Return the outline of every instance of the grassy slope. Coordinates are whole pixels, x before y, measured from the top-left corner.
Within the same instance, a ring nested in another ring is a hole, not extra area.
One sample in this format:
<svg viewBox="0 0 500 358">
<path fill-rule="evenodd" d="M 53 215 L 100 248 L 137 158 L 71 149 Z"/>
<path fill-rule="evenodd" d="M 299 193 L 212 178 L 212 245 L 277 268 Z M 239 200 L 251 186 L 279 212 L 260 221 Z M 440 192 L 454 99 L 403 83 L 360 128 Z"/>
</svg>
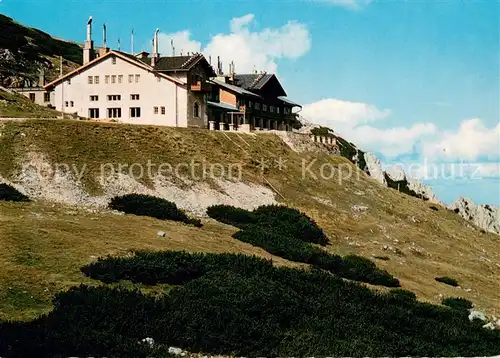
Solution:
<svg viewBox="0 0 500 358">
<path fill-rule="evenodd" d="M 26 97 L 20 94 L 6 92 L 0 89 L 0 118 L 4 117 L 9 118 L 56 118 L 60 112 L 46 107 L 35 104 Z"/>
<path fill-rule="evenodd" d="M 302 178 L 301 171 L 302 160 L 318 160 L 313 167 L 318 173 L 321 163 L 349 165 L 352 170 L 356 170 L 345 158 L 314 153 L 295 153 L 278 138 L 268 133 L 254 136 L 161 127 L 123 125 L 67 121 L 4 122 L 0 139 L 0 176 L 12 177 L 19 161 L 29 150 L 44 153 L 53 163 L 87 164 L 87 171 L 82 184 L 91 192 L 97 193 L 101 191 L 95 179 L 101 163 L 167 162 L 173 164 L 192 160 L 225 163 L 241 163 L 244 168 L 243 180 L 266 185 L 268 181 L 280 193 L 276 199 L 302 210 L 315 219 L 331 238 L 332 244 L 327 249 L 341 254 L 356 253 L 369 257 L 373 254 L 390 257 L 390 261 L 377 261 L 378 266 L 386 269 L 400 279 L 403 287 L 414 291 L 420 299 L 439 302 L 438 294 L 466 297 L 491 314 L 500 315 L 500 285 L 497 279 L 500 272 L 500 255 L 497 236 L 480 233 L 457 215 L 442 208 L 437 212 L 430 209 L 428 203 L 382 187 L 359 171 L 359 179 L 353 178 L 340 184 L 336 178 L 330 180 Z M 149 219 L 108 214 L 66 214 L 69 209 L 41 203 L 23 205 L 2 203 L 0 207 L 0 247 L 8 254 L 2 256 L 2 267 L 8 267 L 0 275 L 0 318 L 28 318 L 48 308 L 47 301 L 56 290 L 85 280 L 78 271 L 81 265 L 92 260 L 91 256 L 125 252 L 135 248 L 184 249 L 195 251 L 240 251 L 268 255 L 263 251 L 229 238 L 234 229 L 212 222 L 202 229 Z M 262 178 L 254 158 L 264 157 L 271 162 L 281 157 L 286 160 L 287 169 L 268 168 Z M 471 292 L 437 283 L 433 277 L 445 275 L 457 279 L 464 288 L 472 288 Z M 355 204 L 369 206 L 369 211 L 356 214 L 350 208 Z M 166 231 L 173 239 L 165 241 L 155 236 L 158 230 Z M 382 245 L 390 245 L 401 250 L 400 254 L 382 250 Z M 42 219 L 31 213 L 41 213 Z M 13 290 L 4 290 L 9 285 Z"/>
</svg>

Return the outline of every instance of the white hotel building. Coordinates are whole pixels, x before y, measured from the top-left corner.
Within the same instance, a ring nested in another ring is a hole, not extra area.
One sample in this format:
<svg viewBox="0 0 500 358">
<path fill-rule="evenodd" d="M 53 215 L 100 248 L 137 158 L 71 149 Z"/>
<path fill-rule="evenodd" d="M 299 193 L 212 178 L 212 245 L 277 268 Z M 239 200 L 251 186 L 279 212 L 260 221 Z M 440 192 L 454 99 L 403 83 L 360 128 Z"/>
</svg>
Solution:
<svg viewBox="0 0 500 358">
<path fill-rule="evenodd" d="M 87 38 L 84 49 L 84 62 L 83 66 L 44 86 L 45 90 L 52 91 L 56 110 L 92 119 L 110 119 L 128 123 L 207 128 L 206 105 L 205 93 L 208 91 L 207 80 L 216 75 L 213 69 L 201 53 L 188 56 L 160 57 L 158 53 L 158 31 L 154 35 L 154 52 L 150 58 L 146 52 L 134 55 L 107 49 L 105 44 L 98 58 L 93 58 L 95 54 L 91 33 L 91 19 L 87 26 Z"/>
</svg>

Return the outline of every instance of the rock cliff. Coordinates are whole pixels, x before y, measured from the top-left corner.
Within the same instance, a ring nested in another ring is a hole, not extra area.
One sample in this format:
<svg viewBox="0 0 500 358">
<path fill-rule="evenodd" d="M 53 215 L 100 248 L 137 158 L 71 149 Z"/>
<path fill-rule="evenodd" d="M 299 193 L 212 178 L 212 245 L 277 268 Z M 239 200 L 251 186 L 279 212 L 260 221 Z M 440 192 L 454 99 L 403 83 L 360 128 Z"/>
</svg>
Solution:
<svg viewBox="0 0 500 358">
<path fill-rule="evenodd" d="M 471 199 L 460 197 L 447 208 L 454 211 L 465 219 L 470 221 L 480 228 L 492 233 L 500 234 L 500 208 L 488 205 L 476 205 Z"/>
</svg>

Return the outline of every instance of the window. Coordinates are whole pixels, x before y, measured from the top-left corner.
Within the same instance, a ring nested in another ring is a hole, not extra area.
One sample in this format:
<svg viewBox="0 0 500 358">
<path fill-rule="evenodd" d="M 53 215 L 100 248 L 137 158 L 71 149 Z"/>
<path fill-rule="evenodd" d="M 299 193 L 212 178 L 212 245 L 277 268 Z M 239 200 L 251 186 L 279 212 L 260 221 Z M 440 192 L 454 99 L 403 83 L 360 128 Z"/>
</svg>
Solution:
<svg viewBox="0 0 500 358">
<path fill-rule="evenodd" d="M 163 105 L 161 108 L 161 114 L 164 115 L 165 115 L 166 111 L 166 109 Z"/>
<path fill-rule="evenodd" d="M 262 108 L 263 111 L 267 111 L 267 106 L 268 105 L 264 104 L 263 103 Z"/>
<path fill-rule="evenodd" d="M 158 108 L 156 105 L 154 108 L 154 114 L 158 114 Z"/>
<path fill-rule="evenodd" d="M 140 118 L 141 111 L 140 107 L 131 107 L 130 110 L 130 117 L 133 118 Z"/>
<path fill-rule="evenodd" d="M 95 84 L 99 84 L 99 76 L 94 76 L 94 82 Z"/>
<path fill-rule="evenodd" d="M 44 102 L 50 102 L 50 94 L 51 93 L 48 92 L 44 93 Z"/>
<path fill-rule="evenodd" d="M 134 78 L 134 74 L 133 76 L 132 74 L 128 76 L 128 81 L 129 83 L 133 83 Z"/>
<path fill-rule="evenodd" d="M 120 85 L 123 81 L 123 75 L 118 75 L 118 83 L 120 83 Z"/>
<path fill-rule="evenodd" d="M 276 107 L 276 113 L 278 113 L 279 115 L 280 111 L 280 107 Z"/>
<path fill-rule="evenodd" d="M 29 93 L 29 99 L 34 102 L 36 97 L 35 94 L 36 93 Z"/>
<path fill-rule="evenodd" d="M 111 83 L 114 84 L 116 83 L 116 75 L 112 75 L 111 78 Z"/>
<path fill-rule="evenodd" d="M 193 108 L 193 116 L 195 117 L 199 117 L 200 115 L 199 110 L 199 106 L 198 102 L 195 102 Z"/>
<path fill-rule="evenodd" d="M 88 76 L 88 84 L 92 85 L 93 83 L 93 76 Z"/>
<path fill-rule="evenodd" d="M 99 108 L 89 108 L 89 118 L 99 118 Z"/>
<path fill-rule="evenodd" d="M 110 79 L 110 76 L 109 75 L 105 75 L 105 83 L 108 84 Z"/>
<path fill-rule="evenodd" d="M 284 113 L 286 114 L 290 114 L 291 110 L 290 112 L 290 108 L 286 107 L 284 109 Z"/>
<path fill-rule="evenodd" d="M 255 109 L 260 109 L 260 103 L 256 102 L 255 105 Z"/>
<path fill-rule="evenodd" d="M 275 113 L 275 106 L 270 106 L 270 111 L 271 113 Z"/>
<path fill-rule="evenodd" d="M 140 96 L 139 98 L 139 94 L 131 94 L 131 100 L 139 100 Z"/>
<path fill-rule="evenodd" d="M 72 101 L 70 101 L 70 107 L 74 107 L 74 102 Z"/>
<path fill-rule="evenodd" d="M 139 73 L 138 75 L 137 73 L 135 76 L 135 83 L 139 83 L 140 77 Z"/>
<path fill-rule="evenodd" d="M 98 101 L 98 95 L 90 95 L 90 101 Z"/>
<path fill-rule="evenodd" d="M 121 118 L 121 108 L 108 108 L 107 110 L 108 118 Z"/>
<path fill-rule="evenodd" d="M 117 101 L 121 100 L 121 95 L 108 95 L 107 97 L 108 101 Z"/>
<path fill-rule="evenodd" d="M 248 107 L 251 108 L 252 108 L 253 102 L 252 101 L 248 101 Z"/>
<path fill-rule="evenodd" d="M 65 101 L 65 107 L 68 107 L 69 105 L 68 101 Z"/>
<path fill-rule="evenodd" d="M 116 65 L 116 57 L 112 57 L 112 65 Z"/>
</svg>

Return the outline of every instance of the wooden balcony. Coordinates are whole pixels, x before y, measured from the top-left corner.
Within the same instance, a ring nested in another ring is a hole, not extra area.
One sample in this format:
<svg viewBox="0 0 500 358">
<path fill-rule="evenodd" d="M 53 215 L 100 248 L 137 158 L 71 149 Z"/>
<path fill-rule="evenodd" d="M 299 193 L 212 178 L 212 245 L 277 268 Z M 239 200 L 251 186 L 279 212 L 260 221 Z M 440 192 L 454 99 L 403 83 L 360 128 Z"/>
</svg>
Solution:
<svg viewBox="0 0 500 358">
<path fill-rule="evenodd" d="M 196 92 L 207 92 L 211 91 L 211 85 L 205 81 L 197 81 L 193 83 L 192 82 L 190 89 L 191 87 L 191 91 Z"/>
</svg>

